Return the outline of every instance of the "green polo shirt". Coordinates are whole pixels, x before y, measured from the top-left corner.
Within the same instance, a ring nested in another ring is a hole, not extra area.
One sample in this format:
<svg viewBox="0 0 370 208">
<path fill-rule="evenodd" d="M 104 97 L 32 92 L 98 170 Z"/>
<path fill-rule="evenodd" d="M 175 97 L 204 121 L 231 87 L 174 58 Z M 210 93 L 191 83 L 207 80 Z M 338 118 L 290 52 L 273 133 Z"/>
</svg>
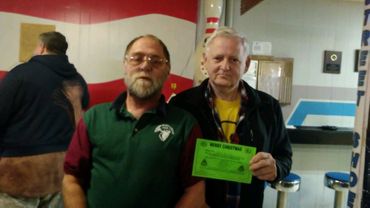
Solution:
<svg viewBox="0 0 370 208">
<path fill-rule="evenodd" d="M 158 107 L 145 113 L 137 120 L 127 111 L 124 105 L 125 93 L 112 104 L 102 104 L 95 107 L 86 112 L 83 119 L 90 144 L 91 164 L 89 185 L 86 192 L 88 207 L 158 207 L 162 208 L 175 206 L 185 187 L 191 179 L 191 164 L 193 156 L 195 139 L 200 137 L 199 128 L 194 118 L 186 112 L 176 107 L 167 105 L 162 97 Z M 74 141 L 70 146 L 77 146 Z M 182 158 L 182 154 L 188 155 Z M 189 164 L 183 164 L 185 160 Z"/>
</svg>

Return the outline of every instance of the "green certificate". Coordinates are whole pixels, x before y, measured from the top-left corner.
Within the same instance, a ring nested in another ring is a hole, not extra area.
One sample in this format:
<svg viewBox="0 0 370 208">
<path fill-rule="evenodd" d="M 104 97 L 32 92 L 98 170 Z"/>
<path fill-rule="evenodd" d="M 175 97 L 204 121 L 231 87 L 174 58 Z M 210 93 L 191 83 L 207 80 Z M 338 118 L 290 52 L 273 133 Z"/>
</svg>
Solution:
<svg viewBox="0 0 370 208">
<path fill-rule="evenodd" d="M 194 158 L 192 175 L 202 177 L 208 178 L 219 179 L 243 183 L 251 183 L 252 175 L 251 171 L 249 169 L 249 162 L 256 152 L 256 148 L 247 146 L 215 141 L 203 139 L 197 139 Z"/>
</svg>

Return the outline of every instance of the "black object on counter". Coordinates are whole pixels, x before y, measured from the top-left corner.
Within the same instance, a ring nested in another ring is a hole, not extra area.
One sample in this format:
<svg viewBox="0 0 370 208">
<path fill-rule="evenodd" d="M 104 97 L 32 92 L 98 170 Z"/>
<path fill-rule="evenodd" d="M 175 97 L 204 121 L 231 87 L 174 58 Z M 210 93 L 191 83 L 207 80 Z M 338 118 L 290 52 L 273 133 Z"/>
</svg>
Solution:
<svg viewBox="0 0 370 208">
<path fill-rule="evenodd" d="M 292 143 L 305 144 L 323 144 L 344 145 L 352 145 L 352 141 L 353 129 L 351 128 L 344 128 L 333 126 L 295 126 L 295 129 L 287 128 L 290 139 Z"/>
</svg>

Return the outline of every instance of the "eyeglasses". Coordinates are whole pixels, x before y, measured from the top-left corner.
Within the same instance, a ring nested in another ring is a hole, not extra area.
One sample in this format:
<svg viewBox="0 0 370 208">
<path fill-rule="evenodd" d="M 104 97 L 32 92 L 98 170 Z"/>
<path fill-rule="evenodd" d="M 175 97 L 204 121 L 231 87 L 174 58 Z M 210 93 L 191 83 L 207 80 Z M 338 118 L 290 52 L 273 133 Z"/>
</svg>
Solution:
<svg viewBox="0 0 370 208">
<path fill-rule="evenodd" d="M 128 63 L 132 66 L 136 66 L 140 65 L 144 62 L 146 61 L 151 65 L 155 67 L 159 67 L 163 65 L 164 64 L 168 63 L 168 61 L 166 58 L 162 58 L 158 56 L 152 55 L 154 56 L 149 55 L 138 54 L 134 55 L 126 55 L 125 57 Z"/>
</svg>

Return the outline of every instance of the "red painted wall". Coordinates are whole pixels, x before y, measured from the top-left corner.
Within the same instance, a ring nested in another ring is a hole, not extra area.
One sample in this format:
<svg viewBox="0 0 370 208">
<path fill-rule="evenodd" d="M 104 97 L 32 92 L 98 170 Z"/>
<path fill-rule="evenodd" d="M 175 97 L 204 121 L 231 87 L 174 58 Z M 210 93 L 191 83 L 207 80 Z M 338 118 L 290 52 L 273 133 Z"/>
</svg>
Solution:
<svg viewBox="0 0 370 208">
<path fill-rule="evenodd" d="M 11 1 L 0 1 L 0 22 L 12 22 L 7 31 L 10 41 L 19 41 L 12 38 L 19 35 L 19 26 L 13 24 L 17 21 L 29 23 L 50 24 L 56 25 L 57 30 L 65 34 L 69 40 L 70 45 L 77 45 L 79 51 L 73 55 L 69 55 L 70 59 L 79 61 L 83 63 L 74 63 L 81 74 L 89 76 L 84 76 L 89 85 L 91 101 L 90 105 L 94 105 L 98 103 L 111 101 L 121 92 L 125 89 L 121 76 L 116 76 L 112 79 L 101 79 L 98 77 L 105 73 L 112 73 L 112 67 L 115 71 L 117 66 L 110 66 L 107 60 L 107 65 L 99 66 L 86 64 L 99 58 L 103 58 L 100 63 L 104 62 L 108 59 L 112 59 L 112 54 L 105 54 L 108 50 L 116 51 L 118 46 L 120 50 L 123 45 L 120 38 L 126 35 L 132 37 L 132 32 L 145 30 L 146 24 L 142 19 L 148 16 L 159 14 L 164 17 L 153 16 L 170 24 L 165 27 L 158 27 L 153 31 L 149 31 L 154 34 L 166 34 L 167 36 L 162 35 L 161 39 L 170 47 L 175 48 L 181 48 L 182 44 L 188 45 L 195 44 L 195 39 L 193 40 L 183 36 L 183 30 L 189 31 L 188 25 L 193 25 L 195 38 L 195 26 L 197 19 L 197 14 L 198 0 L 158 0 L 154 1 L 132 0 L 106 0 L 102 1 L 92 0 L 61 0 L 57 1 L 41 0 L 34 0 L 30 1 L 22 0 L 13 0 Z M 171 63 L 172 66 L 171 73 L 164 87 L 163 92 L 168 99 L 173 93 L 177 93 L 192 86 L 192 76 L 182 76 L 185 66 L 178 67 L 175 63 Z M 14 61 L 9 64 L 1 64 L 10 61 L 0 59 L 0 78 L 18 62 L 18 57 L 14 57 Z M 191 55 L 180 50 L 171 51 L 171 56 L 175 53 L 179 56 L 184 59 Z M 116 39 L 103 39 L 106 37 L 111 38 L 110 34 L 118 34 L 122 35 Z M 96 39 L 96 31 L 103 34 L 101 39 Z M 94 47 L 100 50 L 102 49 L 101 45 L 108 45 L 99 53 Z M 91 28 L 91 33 L 86 32 L 86 28 Z M 7 45 L 3 46 L 0 43 L 0 47 L 9 48 Z M 4 18 L 15 18 L 10 20 Z M 124 53 L 122 48 L 120 53 Z M 19 45 L 12 44 L 16 47 Z M 26 21 L 30 18 L 30 22 Z M 76 31 L 75 27 L 79 27 Z"/>
</svg>

